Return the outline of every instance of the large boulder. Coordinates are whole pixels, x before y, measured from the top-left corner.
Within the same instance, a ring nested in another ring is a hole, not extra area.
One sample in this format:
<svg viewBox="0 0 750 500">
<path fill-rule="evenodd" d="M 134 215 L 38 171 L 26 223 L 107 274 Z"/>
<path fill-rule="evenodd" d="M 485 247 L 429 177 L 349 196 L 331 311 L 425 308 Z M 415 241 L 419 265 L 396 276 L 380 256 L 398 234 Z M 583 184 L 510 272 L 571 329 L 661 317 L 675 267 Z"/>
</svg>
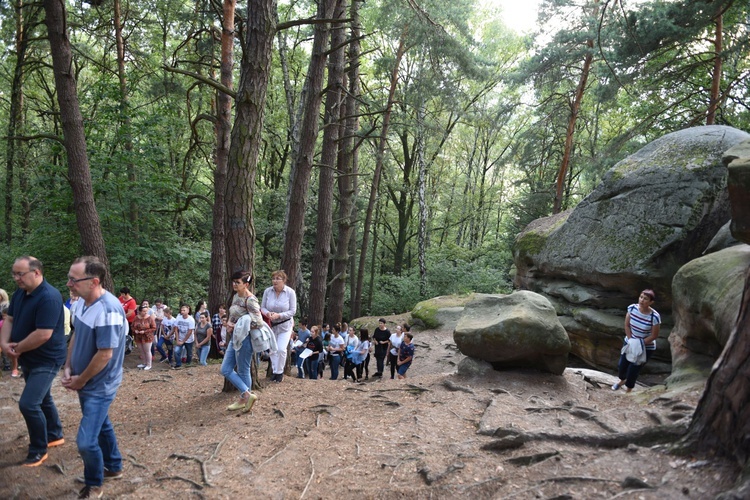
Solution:
<svg viewBox="0 0 750 500">
<path fill-rule="evenodd" d="M 464 355 L 489 362 L 496 369 L 521 367 L 532 368 L 561 375 L 566 367 L 570 344 L 567 334 L 558 320 L 554 309 L 547 299 L 540 295 L 529 291 L 520 291 L 509 295 L 497 295 L 475 294 L 473 300 L 464 307 L 464 312 L 454 332 L 454 339 L 458 348 Z"/>
<path fill-rule="evenodd" d="M 662 315 L 664 323 L 654 359 L 645 366 L 644 371 L 669 369 L 670 354 L 666 337 L 670 331 L 672 301 L 671 280 L 681 266 L 702 254 L 714 236 L 730 217 L 727 187 L 727 170 L 722 161 L 722 155 L 733 146 L 750 138 L 747 133 L 726 126 L 706 126 L 688 129 L 666 135 L 615 165 L 605 176 L 597 188 L 572 210 L 532 222 L 517 238 L 513 254 L 516 268 L 515 284 L 518 288 L 536 291 L 550 298 L 573 341 L 572 353 L 592 365 L 612 369 L 617 363 L 626 306 L 635 302 L 642 288 L 654 288 L 657 294 L 656 308 Z"/>
<path fill-rule="evenodd" d="M 448 296 L 439 296 L 417 303 L 411 312 L 411 315 L 415 322 L 420 321 L 426 329 L 442 329 L 453 330 L 456 326 L 463 312 L 465 304 L 472 300 L 473 295 L 452 295 Z"/>
<path fill-rule="evenodd" d="M 736 323 L 744 284 L 745 272 L 750 265 L 750 245 L 740 244 L 691 261 L 680 269 L 673 279 L 673 308 L 675 325 L 669 338 L 672 352 L 672 373 L 667 380 L 667 385 L 674 386 L 696 383 L 703 384 L 708 376 L 714 363 L 722 351 Z"/>
<path fill-rule="evenodd" d="M 728 189 L 731 200 L 732 219 L 731 228 L 732 234 L 736 239 L 750 244 L 750 139 L 735 146 L 725 153 L 724 160 L 728 167 Z"/>
</svg>

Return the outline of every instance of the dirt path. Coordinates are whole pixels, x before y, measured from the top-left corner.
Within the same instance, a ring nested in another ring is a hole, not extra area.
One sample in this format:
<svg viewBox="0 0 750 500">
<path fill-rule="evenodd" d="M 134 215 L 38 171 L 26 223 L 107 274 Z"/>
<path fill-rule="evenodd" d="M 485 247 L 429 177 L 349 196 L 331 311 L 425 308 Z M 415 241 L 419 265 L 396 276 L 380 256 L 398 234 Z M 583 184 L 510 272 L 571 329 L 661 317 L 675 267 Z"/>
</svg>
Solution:
<svg viewBox="0 0 750 500">
<path fill-rule="evenodd" d="M 481 448 L 499 439 L 490 435 L 497 429 L 570 435 L 600 436 L 675 421 L 691 414 L 699 394 L 667 395 L 657 388 L 630 395 L 610 391 L 605 374 L 599 388 L 571 369 L 562 378 L 535 372 L 496 372 L 480 380 L 454 376 L 460 358 L 449 332 L 426 331 L 416 334 L 417 355 L 405 381 L 385 379 L 356 384 L 349 381 L 283 379 L 283 383 L 267 386 L 251 414 L 230 413 L 224 409 L 237 395 L 220 393 L 223 381 L 217 364 L 174 371 L 161 364 L 148 373 L 136 369 L 136 354 L 127 356 L 124 383 L 110 412 L 125 460 L 125 478 L 105 484 L 105 498 L 154 498 L 169 496 L 216 498 L 453 498 L 469 495 L 473 498 L 640 498 L 645 499 L 710 498 L 729 486 L 734 473 L 728 465 L 668 455 L 659 447 L 632 446 L 614 450 L 549 441 L 533 441 L 515 449 L 492 451 Z M 28 438 L 16 403 L 24 382 L 3 375 L 0 387 L 0 498 L 72 498 L 80 487 L 73 479 L 82 474 L 82 465 L 74 444 L 80 413 L 76 396 L 55 383 L 52 390 L 64 423 L 67 443 L 53 450 L 43 466 L 30 469 L 15 465 L 25 456 Z M 627 477 L 632 489 L 622 486 Z"/>
</svg>

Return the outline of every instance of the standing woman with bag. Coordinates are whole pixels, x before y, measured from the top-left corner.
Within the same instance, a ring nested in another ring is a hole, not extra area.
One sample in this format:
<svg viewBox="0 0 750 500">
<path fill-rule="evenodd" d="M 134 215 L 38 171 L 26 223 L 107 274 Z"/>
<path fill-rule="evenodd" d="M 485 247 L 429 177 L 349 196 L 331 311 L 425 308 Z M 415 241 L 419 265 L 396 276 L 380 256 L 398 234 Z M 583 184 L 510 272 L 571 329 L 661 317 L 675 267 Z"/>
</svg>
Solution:
<svg viewBox="0 0 750 500">
<path fill-rule="evenodd" d="M 232 285 L 235 292 L 229 310 L 229 318 L 227 324 L 227 345 L 221 368 L 221 374 L 235 386 L 240 392 L 240 399 L 226 408 L 231 411 L 238 410 L 249 411 L 258 397 L 250 391 L 252 386 L 251 371 L 251 363 L 253 351 L 250 334 L 252 323 L 260 324 L 263 320 L 260 313 L 260 308 L 257 298 L 251 293 L 249 288 L 252 281 L 252 273 L 245 271 L 237 271 L 232 276 Z"/>
<path fill-rule="evenodd" d="M 261 307 L 261 311 L 270 318 L 272 330 L 276 336 L 277 351 L 270 353 L 273 375 L 271 380 L 277 382 L 282 381 L 292 331 L 294 324 L 293 318 L 296 312 L 297 300 L 295 291 L 290 287 L 286 285 L 287 275 L 283 270 L 278 270 L 272 273 L 272 281 L 273 285 L 264 291 Z"/>
<path fill-rule="evenodd" d="M 655 292 L 650 289 L 646 289 L 641 292 L 637 304 L 628 305 L 625 323 L 625 334 L 624 345 L 627 346 L 631 342 L 640 342 L 645 349 L 646 363 L 656 350 L 656 340 L 659 335 L 661 320 L 659 313 L 651 307 L 655 300 Z M 629 361 L 626 353 L 622 352 L 618 365 L 619 381 L 611 387 L 614 391 L 625 385 L 626 392 L 630 393 L 634 387 L 639 373 L 645 362 L 638 364 Z"/>
</svg>

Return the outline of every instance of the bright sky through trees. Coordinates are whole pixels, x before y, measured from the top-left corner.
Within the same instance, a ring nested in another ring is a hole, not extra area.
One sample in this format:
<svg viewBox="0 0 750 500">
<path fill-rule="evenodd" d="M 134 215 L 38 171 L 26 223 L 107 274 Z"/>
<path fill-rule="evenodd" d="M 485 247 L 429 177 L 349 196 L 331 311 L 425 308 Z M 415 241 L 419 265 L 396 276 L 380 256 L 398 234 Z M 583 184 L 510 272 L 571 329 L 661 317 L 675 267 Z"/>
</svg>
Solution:
<svg viewBox="0 0 750 500">
<path fill-rule="evenodd" d="M 533 29 L 536 24 L 538 11 L 539 0 L 480 0 L 497 6 L 502 9 L 502 17 L 506 25 L 520 34 L 528 32 Z"/>
</svg>

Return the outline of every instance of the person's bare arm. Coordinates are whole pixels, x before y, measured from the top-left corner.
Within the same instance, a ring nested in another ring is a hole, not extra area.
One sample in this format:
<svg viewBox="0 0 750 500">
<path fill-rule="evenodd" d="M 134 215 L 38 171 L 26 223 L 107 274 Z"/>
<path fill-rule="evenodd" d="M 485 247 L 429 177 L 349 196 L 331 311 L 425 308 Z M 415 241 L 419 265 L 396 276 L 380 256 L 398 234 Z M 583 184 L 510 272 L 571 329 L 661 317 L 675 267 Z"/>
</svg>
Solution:
<svg viewBox="0 0 750 500">
<path fill-rule="evenodd" d="M 11 316 L 7 316 L 3 322 L 2 329 L 0 329 L 0 349 L 4 352 L 11 350 L 9 345 L 10 341 L 10 337 L 12 329 L 13 319 Z"/>
</svg>

